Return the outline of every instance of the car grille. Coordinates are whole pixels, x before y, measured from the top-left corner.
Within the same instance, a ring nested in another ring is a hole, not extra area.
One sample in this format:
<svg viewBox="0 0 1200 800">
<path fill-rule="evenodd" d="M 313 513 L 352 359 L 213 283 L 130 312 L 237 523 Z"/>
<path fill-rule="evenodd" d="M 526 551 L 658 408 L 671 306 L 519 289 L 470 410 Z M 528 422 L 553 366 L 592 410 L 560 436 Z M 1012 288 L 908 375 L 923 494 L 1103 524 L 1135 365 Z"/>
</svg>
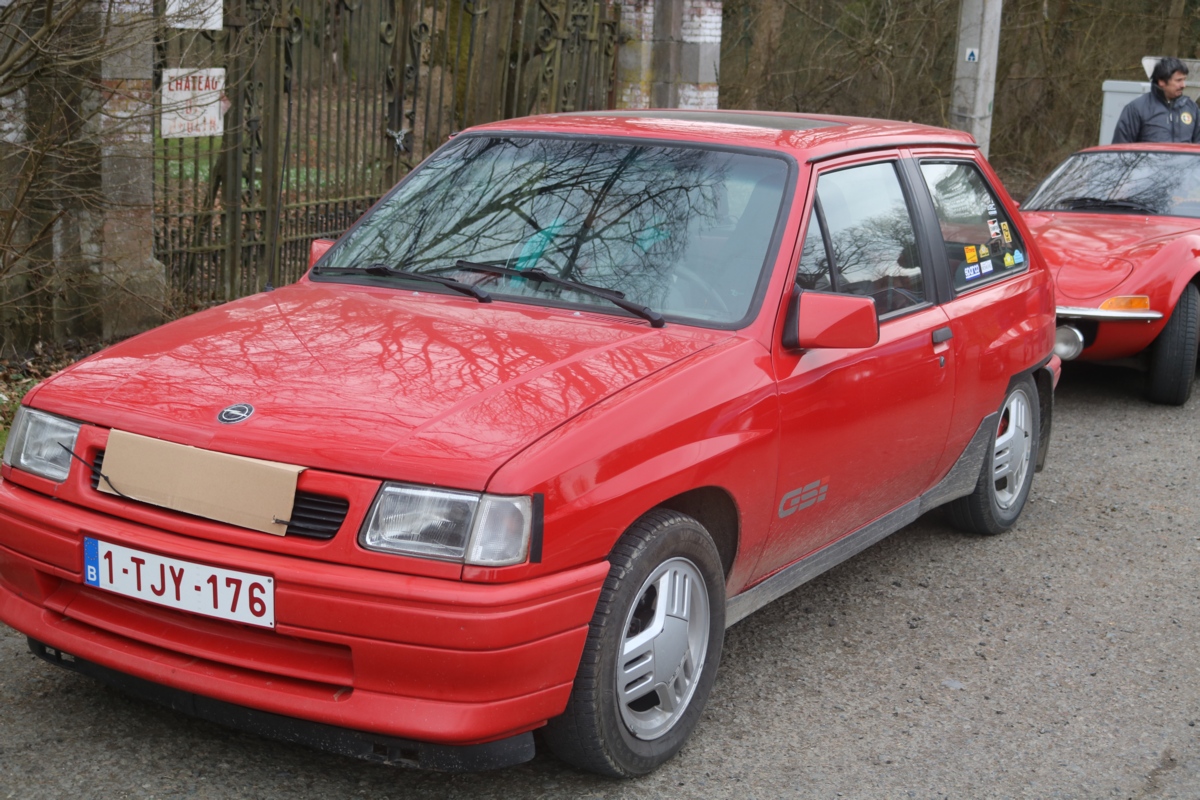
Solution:
<svg viewBox="0 0 1200 800">
<path fill-rule="evenodd" d="M 346 499 L 300 491 L 295 494 L 293 510 L 285 535 L 321 539 L 331 539 L 340 528 L 349 510 L 349 503 Z M 98 490 L 104 455 L 104 451 L 98 451 L 93 463 L 91 481 L 92 488 Z"/>
</svg>

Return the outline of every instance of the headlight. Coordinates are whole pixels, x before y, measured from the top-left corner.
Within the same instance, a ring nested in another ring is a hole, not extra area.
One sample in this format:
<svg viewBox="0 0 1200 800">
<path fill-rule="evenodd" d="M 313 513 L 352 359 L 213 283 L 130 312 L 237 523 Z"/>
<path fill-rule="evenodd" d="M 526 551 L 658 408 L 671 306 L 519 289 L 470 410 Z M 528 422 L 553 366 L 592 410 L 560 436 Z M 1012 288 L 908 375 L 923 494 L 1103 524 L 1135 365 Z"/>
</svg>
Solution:
<svg viewBox="0 0 1200 800">
<path fill-rule="evenodd" d="M 65 480 L 69 473 L 71 460 L 80 427 L 78 423 L 50 414 L 21 406 L 17 411 L 10 430 L 3 456 L 4 463 L 15 468 L 58 482 Z"/>
<path fill-rule="evenodd" d="M 505 566 L 524 562 L 528 552 L 533 518 L 531 498 L 502 496 L 436 489 L 429 487 L 389 483 L 382 488 L 360 534 L 360 543 L 368 549 L 445 560 L 457 561 L 480 566 Z"/>
</svg>

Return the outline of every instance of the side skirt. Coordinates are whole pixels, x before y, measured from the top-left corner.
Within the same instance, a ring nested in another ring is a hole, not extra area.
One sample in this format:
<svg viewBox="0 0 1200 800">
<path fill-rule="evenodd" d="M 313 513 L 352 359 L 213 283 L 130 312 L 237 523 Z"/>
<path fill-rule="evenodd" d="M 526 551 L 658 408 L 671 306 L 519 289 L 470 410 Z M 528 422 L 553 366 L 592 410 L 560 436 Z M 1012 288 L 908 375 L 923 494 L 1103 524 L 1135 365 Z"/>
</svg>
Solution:
<svg viewBox="0 0 1200 800">
<path fill-rule="evenodd" d="M 914 521 L 922 514 L 947 502 L 970 494 L 975 488 L 1000 415 L 997 411 L 985 417 L 965 449 L 947 475 L 926 493 L 785 568 L 727 601 L 726 620 L 727 628 L 764 606 L 832 568 Z"/>
</svg>

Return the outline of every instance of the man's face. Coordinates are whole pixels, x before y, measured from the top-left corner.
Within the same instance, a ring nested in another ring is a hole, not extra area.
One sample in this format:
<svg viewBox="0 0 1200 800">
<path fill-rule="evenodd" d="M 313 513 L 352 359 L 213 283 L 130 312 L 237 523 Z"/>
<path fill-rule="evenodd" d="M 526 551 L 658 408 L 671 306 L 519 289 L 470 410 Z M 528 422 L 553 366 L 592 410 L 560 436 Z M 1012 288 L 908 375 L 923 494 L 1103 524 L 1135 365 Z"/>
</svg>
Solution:
<svg viewBox="0 0 1200 800">
<path fill-rule="evenodd" d="M 1186 85 L 1186 75 L 1180 71 L 1176 71 L 1167 81 L 1157 81 L 1158 86 L 1162 89 L 1165 97 L 1168 101 L 1172 101 L 1182 95 Z"/>
</svg>

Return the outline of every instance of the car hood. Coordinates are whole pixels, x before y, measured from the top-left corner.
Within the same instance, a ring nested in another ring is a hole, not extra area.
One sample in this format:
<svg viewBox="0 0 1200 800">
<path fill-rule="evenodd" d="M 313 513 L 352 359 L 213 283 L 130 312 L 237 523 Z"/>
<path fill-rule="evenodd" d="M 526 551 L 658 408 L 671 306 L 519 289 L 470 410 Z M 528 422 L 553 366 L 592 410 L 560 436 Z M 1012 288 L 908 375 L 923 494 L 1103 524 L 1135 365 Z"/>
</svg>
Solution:
<svg viewBox="0 0 1200 800">
<path fill-rule="evenodd" d="M 553 428 L 613 393 L 732 334 L 673 325 L 660 329 L 603 315 L 503 303 L 475 304 L 455 297 L 344 285 L 332 287 L 303 283 L 207 310 L 124 342 L 71 367 L 41 386 L 30 398 L 34 406 L 96 424 L 217 451 L 355 474 L 480 489 L 504 461 Z M 234 425 L 217 422 L 219 411 L 238 402 L 255 406 L 252 416 Z"/>
<path fill-rule="evenodd" d="M 1034 235 L 1040 250 L 1054 277 L 1057 295 L 1074 300 L 1103 299 L 1131 275 L 1137 265 L 1145 262 L 1166 245 L 1184 233 L 1200 229 L 1200 220 L 1171 217 L 1153 217 L 1119 214 L 1053 212 L 1023 212 L 1022 216 Z"/>
</svg>

